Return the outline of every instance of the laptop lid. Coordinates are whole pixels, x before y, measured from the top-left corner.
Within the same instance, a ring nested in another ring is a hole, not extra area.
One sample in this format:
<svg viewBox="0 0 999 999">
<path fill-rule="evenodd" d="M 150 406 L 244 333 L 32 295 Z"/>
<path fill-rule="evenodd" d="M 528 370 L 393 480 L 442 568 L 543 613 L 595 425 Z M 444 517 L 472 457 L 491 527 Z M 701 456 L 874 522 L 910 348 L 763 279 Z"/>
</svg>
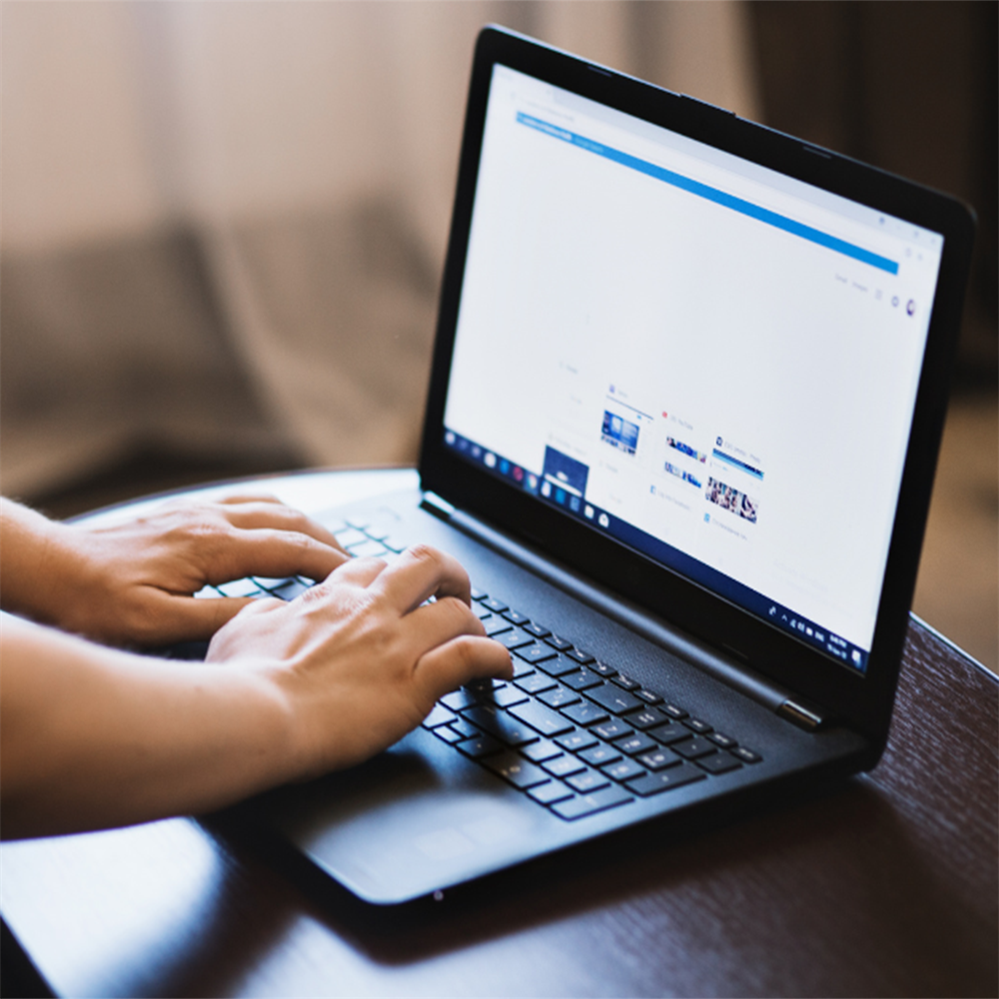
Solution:
<svg viewBox="0 0 999 999">
<path fill-rule="evenodd" d="M 882 745 L 887 728 L 936 461 L 973 232 L 971 213 L 949 197 L 496 28 L 483 30 L 476 50 L 421 456 L 422 485 L 719 650 L 729 659 L 787 687 Z"/>
</svg>

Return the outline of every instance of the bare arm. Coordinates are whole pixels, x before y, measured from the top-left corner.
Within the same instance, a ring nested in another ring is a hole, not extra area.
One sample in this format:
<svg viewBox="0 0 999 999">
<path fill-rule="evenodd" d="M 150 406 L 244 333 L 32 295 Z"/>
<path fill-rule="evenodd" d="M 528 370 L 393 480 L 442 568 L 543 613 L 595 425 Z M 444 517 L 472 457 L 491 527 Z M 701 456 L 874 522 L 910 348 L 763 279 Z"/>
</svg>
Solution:
<svg viewBox="0 0 999 999">
<path fill-rule="evenodd" d="M 420 722 L 440 695 L 477 676 L 510 674 L 509 655 L 499 644 L 482 637 L 482 626 L 468 606 L 468 576 L 451 558 L 422 546 L 405 553 L 392 567 L 372 558 L 346 562 L 321 584 L 294 602 L 257 601 L 222 628 L 211 643 L 208 664 L 170 663 L 104 647 L 6 616 L 2 619 L 2 696 L 0 700 L 0 797 L 4 837 L 47 834 L 122 824 L 218 808 L 267 787 L 356 763 L 389 745 Z"/>
</svg>

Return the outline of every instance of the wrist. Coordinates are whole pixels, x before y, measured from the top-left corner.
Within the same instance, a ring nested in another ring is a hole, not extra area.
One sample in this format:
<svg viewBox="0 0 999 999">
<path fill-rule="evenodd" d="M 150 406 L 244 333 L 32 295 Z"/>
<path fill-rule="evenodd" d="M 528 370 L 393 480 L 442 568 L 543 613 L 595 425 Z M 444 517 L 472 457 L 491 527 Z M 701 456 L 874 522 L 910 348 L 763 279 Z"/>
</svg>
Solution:
<svg viewBox="0 0 999 999">
<path fill-rule="evenodd" d="M 62 610 L 68 605 L 69 593 L 82 571 L 81 559 L 73 544 L 73 528 L 53 521 L 34 511 L 5 499 L 0 501 L 0 552 L 2 556 L 2 579 L 0 583 L 0 599 L 3 609 L 46 623 L 62 624 Z"/>
</svg>

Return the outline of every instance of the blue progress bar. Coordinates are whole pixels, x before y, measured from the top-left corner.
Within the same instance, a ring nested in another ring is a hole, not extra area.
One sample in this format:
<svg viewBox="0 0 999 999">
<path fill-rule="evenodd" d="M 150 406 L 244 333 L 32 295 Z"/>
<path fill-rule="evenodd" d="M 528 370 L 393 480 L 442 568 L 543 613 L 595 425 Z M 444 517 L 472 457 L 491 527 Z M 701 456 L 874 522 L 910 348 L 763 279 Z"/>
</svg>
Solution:
<svg viewBox="0 0 999 999">
<path fill-rule="evenodd" d="M 532 128 L 613 161 L 717 204 L 895 275 L 899 267 L 897 262 L 750 202 L 585 137 L 518 111 L 517 121 Z"/>
</svg>

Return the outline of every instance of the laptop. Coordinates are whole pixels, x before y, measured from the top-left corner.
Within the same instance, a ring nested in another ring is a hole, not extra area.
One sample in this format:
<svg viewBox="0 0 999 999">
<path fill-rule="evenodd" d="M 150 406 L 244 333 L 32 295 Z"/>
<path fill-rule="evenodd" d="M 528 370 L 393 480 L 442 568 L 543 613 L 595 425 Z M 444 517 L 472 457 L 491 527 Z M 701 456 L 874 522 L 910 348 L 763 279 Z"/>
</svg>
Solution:
<svg viewBox="0 0 999 999">
<path fill-rule="evenodd" d="M 409 901 L 642 822 L 670 824 L 701 815 L 728 815 L 817 782 L 873 768 L 885 746 L 942 426 L 974 228 L 971 212 L 946 196 L 497 27 L 487 27 L 476 46 L 419 465 L 420 488 L 322 516 L 353 553 L 389 554 L 418 539 L 453 553 L 470 572 L 475 609 L 488 633 L 512 651 L 514 680 L 474 684 L 445 696 L 420 728 L 363 766 L 264 795 L 251 803 L 255 815 L 358 897 L 380 905 Z"/>
</svg>

